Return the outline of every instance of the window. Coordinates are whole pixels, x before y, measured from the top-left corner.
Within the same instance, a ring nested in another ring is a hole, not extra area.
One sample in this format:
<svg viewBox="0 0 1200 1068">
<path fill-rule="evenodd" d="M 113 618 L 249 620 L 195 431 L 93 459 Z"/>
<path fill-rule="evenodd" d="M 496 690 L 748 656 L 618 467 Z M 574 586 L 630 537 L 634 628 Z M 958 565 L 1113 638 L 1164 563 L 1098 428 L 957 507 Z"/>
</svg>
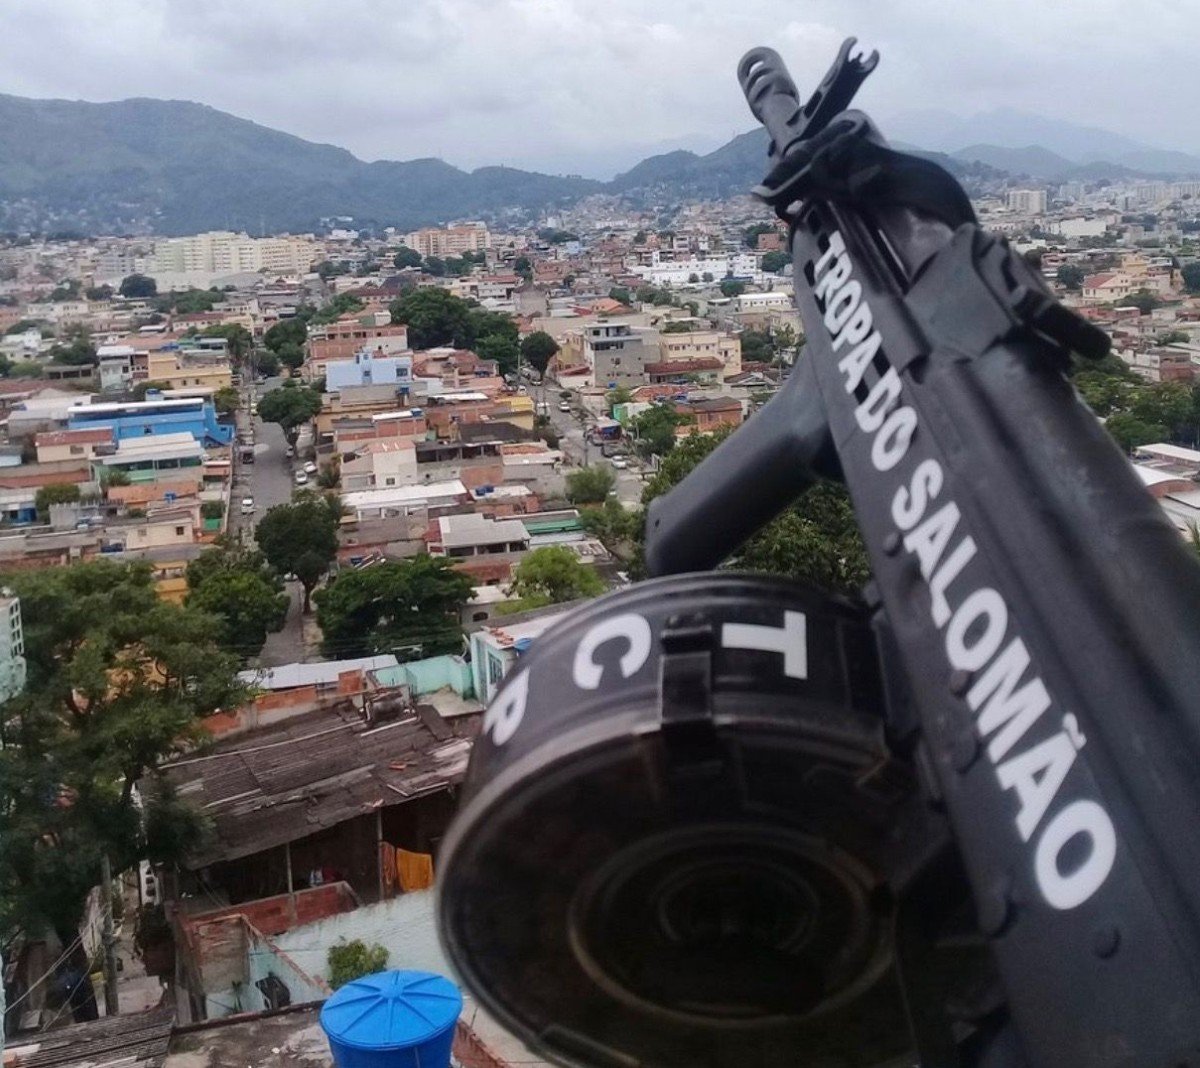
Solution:
<svg viewBox="0 0 1200 1068">
<path fill-rule="evenodd" d="M 175 534 L 178 536 L 184 536 L 186 528 L 183 526 L 175 526 Z"/>
<path fill-rule="evenodd" d="M 85 452 L 83 446 L 77 445 L 70 445 L 70 455 L 81 455 Z"/>
</svg>

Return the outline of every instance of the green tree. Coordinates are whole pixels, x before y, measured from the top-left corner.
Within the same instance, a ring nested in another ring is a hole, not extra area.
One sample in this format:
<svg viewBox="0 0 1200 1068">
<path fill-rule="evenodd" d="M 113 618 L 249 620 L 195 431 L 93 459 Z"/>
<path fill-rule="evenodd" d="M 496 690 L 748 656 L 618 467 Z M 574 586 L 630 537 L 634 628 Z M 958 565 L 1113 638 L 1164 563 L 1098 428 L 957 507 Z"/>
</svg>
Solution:
<svg viewBox="0 0 1200 1068">
<path fill-rule="evenodd" d="M 1145 289 L 1141 289 L 1117 302 L 1122 306 L 1129 307 L 1136 307 L 1142 315 L 1146 315 L 1161 305 L 1161 301 L 1156 295 Z"/>
<path fill-rule="evenodd" d="M 1076 291 L 1080 290 L 1086 275 L 1084 269 L 1074 264 L 1063 264 L 1057 269 L 1056 279 L 1060 285 L 1069 290 Z"/>
<path fill-rule="evenodd" d="M 498 336 L 515 343 L 519 343 L 519 328 L 514 318 L 506 313 L 493 311 L 478 307 L 468 306 L 466 343 L 471 346 L 486 337 Z"/>
<path fill-rule="evenodd" d="M 121 281 L 118 291 L 121 296 L 129 298 L 149 298 L 157 295 L 157 286 L 154 279 L 143 274 L 135 273 L 126 277 Z"/>
<path fill-rule="evenodd" d="M 51 361 L 58 364 L 74 366 L 94 366 L 98 363 L 97 350 L 86 332 L 80 332 L 67 345 L 57 344 L 51 347 L 49 354 Z"/>
<path fill-rule="evenodd" d="M 85 296 L 90 301 L 105 301 L 111 298 L 114 292 L 112 285 L 104 284 L 96 287 L 90 287 L 85 290 Z"/>
<path fill-rule="evenodd" d="M 42 364 L 36 361 L 30 360 L 22 360 L 16 362 L 11 366 L 10 373 L 11 377 L 20 378 L 37 378 L 41 376 L 43 372 Z"/>
<path fill-rule="evenodd" d="M 253 337 L 245 327 L 239 324 L 217 324 L 205 328 L 202 335 L 212 337 L 223 337 L 226 341 L 226 346 L 232 363 L 236 365 L 249 356 L 254 346 Z"/>
<path fill-rule="evenodd" d="M 489 334 L 479 339 L 474 345 L 474 350 L 481 359 L 496 361 L 500 374 L 507 375 L 513 373 L 516 369 L 518 363 L 520 351 L 518 343 L 507 337 L 497 334 Z"/>
<path fill-rule="evenodd" d="M 639 511 L 626 509 L 615 498 L 609 497 L 601 506 L 584 508 L 581 512 L 581 521 L 584 529 L 598 538 L 610 552 L 621 552 L 627 543 L 636 542 L 640 537 L 643 517 Z"/>
<path fill-rule="evenodd" d="M 422 258 L 420 253 L 413 249 L 406 247 L 402 247 L 396 253 L 393 259 L 394 268 L 401 269 L 421 266 Z"/>
<path fill-rule="evenodd" d="M 273 377 L 279 374 L 280 366 L 280 361 L 278 357 L 271 349 L 265 349 L 256 350 L 254 364 L 256 372 L 267 377 Z"/>
<path fill-rule="evenodd" d="M 786 253 L 782 251 L 769 251 L 763 255 L 761 262 L 761 267 L 764 272 L 773 273 L 781 273 L 791 262 L 790 256 Z"/>
<path fill-rule="evenodd" d="M 0 925 L 9 935 L 16 925 L 31 931 L 52 926 L 65 946 L 74 940 L 88 891 L 99 882 L 100 857 L 107 852 L 114 871 L 124 870 L 149 850 L 132 792 L 135 784 L 160 763 L 180 753 L 200 737 L 200 719 L 218 709 L 235 707 L 247 694 L 236 678 L 237 660 L 217 648 L 212 637 L 216 621 L 201 612 L 163 602 L 156 594 L 151 564 L 98 561 L 12 574 L 3 581 L 21 598 L 28 676 L 26 691 L 4 708 L 5 746 L 0 755 Z M 148 811 L 146 827 L 162 823 Z M 183 857 L 159 857 L 171 863 Z"/>
<path fill-rule="evenodd" d="M 276 351 L 277 363 L 288 367 L 291 371 L 295 371 L 301 367 L 305 360 L 305 352 L 302 346 L 294 342 L 285 342 Z"/>
<path fill-rule="evenodd" d="M 294 574 L 304 589 L 304 613 L 310 612 L 312 591 L 335 558 L 338 544 L 337 533 L 341 507 L 336 498 L 329 498 L 310 493 L 297 494 L 291 503 L 274 506 L 267 511 L 255 529 L 255 539 L 267 561 L 280 575 Z"/>
<path fill-rule="evenodd" d="M 633 418 L 632 427 L 638 450 L 642 455 L 666 456 L 674 448 L 676 441 L 675 428 L 682 424 L 683 420 L 670 405 L 658 404 Z"/>
<path fill-rule="evenodd" d="M 525 256 L 520 256 L 515 259 L 513 267 L 515 272 L 519 275 L 527 282 L 532 278 L 533 271 L 531 262 L 529 258 Z"/>
<path fill-rule="evenodd" d="M 568 475 L 566 492 L 568 500 L 575 504 L 598 504 L 604 502 L 615 485 L 615 476 L 608 467 L 594 466 L 581 469 Z"/>
<path fill-rule="evenodd" d="M 1194 261 L 1183 265 L 1181 269 L 1181 276 L 1187 292 L 1192 293 L 1200 293 L 1200 261 Z"/>
<path fill-rule="evenodd" d="M 48 521 L 50 506 L 55 504 L 79 502 L 81 498 L 81 491 L 79 485 L 71 483 L 57 483 L 42 486 L 35 492 L 35 505 L 39 521 L 44 523 Z"/>
<path fill-rule="evenodd" d="M 732 565 L 745 569 L 784 575 L 844 594 L 856 594 L 869 576 L 869 561 L 860 536 L 849 496 L 843 487 L 834 483 L 820 483 L 810 488 L 796 503 L 747 542 L 732 558 Z M 683 439 L 663 461 L 643 492 L 643 504 L 647 504 L 679 483 L 730 434 L 726 429 L 707 435 L 693 435 Z"/>
<path fill-rule="evenodd" d="M 208 614 L 220 622 L 214 636 L 223 648 L 243 658 L 255 657 L 261 650 L 268 634 L 282 629 L 290 602 L 277 575 L 266 564 L 260 552 L 223 543 L 207 550 L 189 564 L 187 574 L 189 592 L 185 604 Z"/>
<path fill-rule="evenodd" d="M 577 555 L 567 547 L 559 545 L 539 548 L 528 553 L 515 570 L 511 589 L 524 601 L 543 604 L 556 603 L 600 595 L 606 586 L 593 568 L 583 563 Z"/>
<path fill-rule="evenodd" d="M 521 343 L 521 353 L 525 361 L 538 372 L 539 377 L 543 377 L 550 361 L 559 350 L 559 346 L 552 336 L 544 331 L 535 331 L 524 338 Z"/>
<path fill-rule="evenodd" d="M 721 281 L 719 288 L 722 294 L 728 298 L 735 298 L 741 295 L 745 290 L 745 284 L 735 279 L 730 278 L 726 278 Z"/>
<path fill-rule="evenodd" d="M 291 344 L 302 348 L 307 339 L 307 321 L 296 315 L 295 317 L 281 319 L 270 327 L 263 335 L 263 343 L 265 347 L 278 353 L 283 346 Z"/>
<path fill-rule="evenodd" d="M 290 379 L 280 387 L 267 392 L 258 403 L 258 415 L 265 421 L 275 423 L 281 427 L 289 444 L 294 446 L 300 427 L 312 420 L 321 411 L 322 403 L 321 394 L 307 387 L 298 386 Z"/>
<path fill-rule="evenodd" d="M 219 416 L 232 416 L 238 408 L 240 399 L 238 391 L 235 387 L 230 386 L 217 389 L 213 396 L 214 408 Z"/>
<path fill-rule="evenodd" d="M 758 223 L 747 228 L 743 233 L 743 241 L 747 248 L 756 249 L 759 235 L 772 232 L 775 228 L 771 223 Z"/>
<path fill-rule="evenodd" d="M 714 281 L 714 276 L 711 272 L 705 271 L 702 275 L 702 281 L 705 283 L 710 283 Z"/>
<path fill-rule="evenodd" d="M 628 288 L 624 287 L 612 287 L 608 294 L 608 298 L 618 302 L 627 306 L 632 303 L 632 297 Z"/>
<path fill-rule="evenodd" d="M 454 569 L 449 559 L 422 554 L 400 561 L 390 561 L 367 568 L 343 571 L 314 597 L 326 655 L 343 657 L 392 652 L 399 656 L 415 647 L 420 657 L 460 651 L 462 638 L 459 613 L 471 597 L 472 583 L 468 576 Z"/>
<path fill-rule="evenodd" d="M 633 398 L 632 392 L 626 387 L 621 386 L 614 389 L 608 392 L 605 397 L 606 404 L 610 414 L 617 405 L 630 403 Z"/>
<path fill-rule="evenodd" d="M 448 268 L 446 262 L 443 258 L 431 255 L 426 257 L 423 262 L 422 269 L 426 274 L 435 277 L 444 277 L 447 273 Z"/>
<path fill-rule="evenodd" d="M 353 295 L 346 293 L 336 295 L 318 311 L 311 316 L 309 322 L 313 324 L 326 324 L 334 322 L 345 315 L 362 310 L 364 306 L 362 301 Z"/>
<path fill-rule="evenodd" d="M 436 287 L 423 287 L 410 292 L 392 302 L 390 309 L 392 322 L 405 324 L 408 328 L 408 340 L 411 347 L 418 350 L 447 345 L 464 346 L 469 342 L 469 307 L 466 302 L 454 296 L 444 289 Z"/>
<path fill-rule="evenodd" d="M 1134 394 L 1130 410 L 1135 417 L 1148 425 L 1166 427 L 1168 435 L 1174 440 L 1189 436 L 1194 426 L 1192 390 L 1186 385 L 1167 382 L 1146 385 Z"/>
<path fill-rule="evenodd" d="M 1169 435 L 1168 429 L 1165 425 L 1148 423 L 1129 412 L 1119 412 L 1107 418 L 1105 428 L 1121 448 L 1128 453 L 1139 446 L 1164 441 Z"/>
</svg>

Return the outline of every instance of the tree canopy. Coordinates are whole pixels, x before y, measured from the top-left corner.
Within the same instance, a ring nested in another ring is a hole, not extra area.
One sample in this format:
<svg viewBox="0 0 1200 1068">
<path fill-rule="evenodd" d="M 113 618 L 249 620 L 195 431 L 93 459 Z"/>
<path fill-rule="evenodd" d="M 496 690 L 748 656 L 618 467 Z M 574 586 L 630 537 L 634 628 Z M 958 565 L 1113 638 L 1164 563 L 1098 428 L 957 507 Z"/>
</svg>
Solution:
<svg viewBox="0 0 1200 1068">
<path fill-rule="evenodd" d="M 675 428 L 682 424 L 683 420 L 669 404 L 658 404 L 634 417 L 632 426 L 638 451 L 644 455 L 664 456 L 673 450 L 676 441 Z"/>
<path fill-rule="evenodd" d="M 521 341 L 521 351 L 523 359 L 543 377 L 550 361 L 559 350 L 559 345 L 547 332 L 538 330 L 528 335 Z"/>
<path fill-rule="evenodd" d="M 187 605 L 208 613 L 221 622 L 216 638 L 223 648 L 243 658 L 255 657 L 261 650 L 268 633 L 278 631 L 285 623 L 289 600 L 277 573 L 267 564 L 262 552 L 230 541 L 222 541 L 203 552 L 188 564 L 187 575 L 188 586 Z"/>
<path fill-rule="evenodd" d="M 762 256 L 761 267 L 764 272 L 773 273 L 780 273 L 790 264 L 791 260 L 790 256 L 786 252 L 780 251 L 769 251 Z"/>
<path fill-rule="evenodd" d="M 286 345 L 294 345 L 301 348 L 307 339 L 307 324 L 304 318 L 297 316 L 291 318 L 281 319 L 270 327 L 263 335 L 263 346 L 277 353 Z"/>
<path fill-rule="evenodd" d="M 537 604 L 558 603 L 598 595 L 604 591 L 605 585 L 594 569 L 586 564 L 568 547 L 551 545 L 533 550 L 524 557 L 514 572 L 512 590 L 522 598 L 523 607 L 533 607 Z"/>
<path fill-rule="evenodd" d="M 133 787 L 149 770 L 182 751 L 198 737 L 200 717 L 238 705 L 247 694 L 236 678 L 237 659 L 214 645 L 215 619 L 200 611 L 163 602 L 156 593 L 151 565 L 91 561 L 68 566 L 14 573 L 3 580 L 21 599 L 28 673 L 27 689 L 4 708 L 5 747 L 0 753 L 0 928 L 51 926 L 65 944 L 75 936 L 87 893 L 99 880 L 99 857 L 107 851 L 117 872 L 150 851 L 133 798 Z"/>
<path fill-rule="evenodd" d="M 395 254 L 393 260 L 393 265 L 398 269 L 417 267 L 421 265 L 422 259 L 421 254 L 414 249 L 406 247 L 401 247 Z"/>
<path fill-rule="evenodd" d="M 720 283 L 719 287 L 722 294 L 728 298 L 734 298 L 739 296 L 744 293 L 746 288 L 744 283 L 735 279 L 729 278 L 725 278 Z"/>
<path fill-rule="evenodd" d="M 321 394 L 308 387 L 296 385 L 294 380 L 289 379 L 281 386 L 266 393 L 258 403 L 258 412 L 262 419 L 280 426 L 290 444 L 294 445 L 300 427 L 315 417 L 322 410 Z"/>
<path fill-rule="evenodd" d="M 615 476 L 607 466 L 591 466 L 572 473 L 567 478 L 567 498 L 574 504 L 598 504 L 606 500 L 609 492 L 615 485 Z"/>
<path fill-rule="evenodd" d="M 342 507 L 336 497 L 328 497 L 309 492 L 297 493 L 291 503 L 274 506 L 267 511 L 255 529 L 255 539 L 268 563 L 281 575 L 294 574 L 304 588 L 304 613 L 311 611 L 311 591 L 328 569 L 335 557 L 338 543 L 337 532 Z"/>
<path fill-rule="evenodd" d="M 869 562 L 846 490 L 838 484 L 821 482 L 809 489 L 795 504 L 769 524 L 735 554 L 734 563 L 742 569 L 790 576 L 828 590 L 855 595 L 869 576 Z M 664 460 L 642 494 L 644 506 L 673 487 L 728 436 L 729 431 L 721 430 L 709 435 L 693 435 L 681 440 Z"/>
<path fill-rule="evenodd" d="M 460 651 L 461 645 L 460 609 L 471 599 L 471 578 L 453 569 L 449 559 L 422 554 L 400 561 L 390 561 L 361 569 L 343 571 L 315 596 L 318 621 L 323 634 L 323 651 L 330 657 L 350 657 L 392 652 L 402 660 Z"/>
<path fill-rule="evenodd" d="M 466 347 L 469 337 L 469 308 L 466 302 L 440 287 L 422 287 L 397 298 L 390 306 L 392 322 L 408 325 L 408 344 L 416 350 L 448 345 Z"/>
<path fill-rule="evenodd" d="M 1057 269 L 1056 280 L 1068 290 L 1080 290 L 1087 274 L 1082 267 L 1074 264 L 1063 264 Z"/>
<path fill-rule="evenodd" d="M 153 278 L 139 273 L 135 273 L 125 277 L 121 282 L 118 291 L 121 296 L 129 298 L 147 298 L 157 296 L 157 284 Z"/>
</svg>

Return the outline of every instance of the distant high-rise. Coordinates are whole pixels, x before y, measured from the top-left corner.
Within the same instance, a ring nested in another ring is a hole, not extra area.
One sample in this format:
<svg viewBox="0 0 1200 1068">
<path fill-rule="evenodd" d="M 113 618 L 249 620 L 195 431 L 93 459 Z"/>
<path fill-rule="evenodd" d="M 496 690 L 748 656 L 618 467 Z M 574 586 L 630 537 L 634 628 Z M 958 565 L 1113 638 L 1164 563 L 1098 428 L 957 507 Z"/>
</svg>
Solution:
<svg viewBox="0 0 1200 1068">
<path fill-rule="evenodd" d="M 26 681 L 26 660 L 24 654 L 23 632 L 20 601 L 8 588 L 0 588 L 0 702 L 8 701 L 23 689 Z"/>
<path fill-rule="evenodd" d="M 471 223 L 465 225 L 448 227 L 443 229 L 427 228 L 412 232 L 405 236 L 405 244 L 424 257 L 433 256 L 438 257 L 459 256 L 464 252 L 479 252 L 491 247 L 490 235 L 484 223 Z"/>
<path fill-rule="evenodd" d="M 315 257 L 313 242 L 307 238 L 291 237 L 251 238 L 247 234 L 224 231 L 210 231 L 192 236 L 166 239 L 157 243 L 149 267 L 150 273 L 201 273 L 224 274 L 249 273 L 264 271 L 276 274 L 297 274 L 307 272 Z"/>
<path fill-rule="evenodd" d="M 1025 214 L 1045 214 L 1047 207 L 1047 195 L 1045 189 L 1014 189 L 1006 192 L 1006 206 L 1010 209 Z"/>
</svg>

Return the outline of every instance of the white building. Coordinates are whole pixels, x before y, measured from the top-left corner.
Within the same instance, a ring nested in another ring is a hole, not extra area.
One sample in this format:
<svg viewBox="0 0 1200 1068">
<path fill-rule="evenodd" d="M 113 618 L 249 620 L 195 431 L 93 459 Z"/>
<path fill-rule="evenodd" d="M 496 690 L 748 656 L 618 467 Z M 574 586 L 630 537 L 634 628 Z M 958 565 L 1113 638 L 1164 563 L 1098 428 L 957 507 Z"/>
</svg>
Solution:
<svg viewBox="0 0 1200 1068">
<path fill-rule="evenodd" d="M 1047 195 L 1045 189 L 1015 189 L 1006 191 L 1006 206 L 1011 210 L 1025 214 L 1045 214 L 1047 207 Z"/>
<path fill-rule="evenodd" d="M 24 654 L 23 632 L 20 601 L 9 589 L 3 587 L 0 591 L 0 702 L 8 701 L 22 690 L 26 681 L 26 660 Z"/>
</svg>

